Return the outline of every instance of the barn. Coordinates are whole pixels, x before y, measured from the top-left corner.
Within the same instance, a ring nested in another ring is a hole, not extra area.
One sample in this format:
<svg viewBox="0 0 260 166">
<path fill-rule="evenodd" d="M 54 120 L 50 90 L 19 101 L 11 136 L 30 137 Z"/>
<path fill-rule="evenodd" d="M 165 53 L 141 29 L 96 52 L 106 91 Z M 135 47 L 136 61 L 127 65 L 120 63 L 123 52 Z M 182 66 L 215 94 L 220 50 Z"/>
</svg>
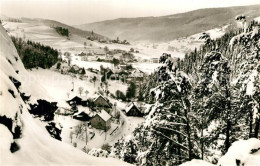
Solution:
<svg viewBox="0 0 260 166">
<path fill-rule="evenodd" d="M 82 121 L 89 121 L 91 118 L 88 114 L 83 111 L 79 113 L 74 115 L 73 118 L 74 119 L 76 119 Z"/>
<path fill-rule="evenodd" d="M 66 102 L 70 105 L 72 105 L 76 104 L 77 105 L 81 104 L 82 99 L 80 97 L 76 96 Z"/>
<path fill-rule="evenodd" d="M 130 75 L 127 77 L 131 79 L 131 81 L 143 81 L 144 76 L 145 78 L 145 73 L 142 71 L 138 69 L 137 69 L 133 71 L 132 71 Z"/>
<path fill-rule="evenodd" d="M 94 100 L 94 105 L 98 107 L 111 107 L 111 106 L 108 100 L 103 97 L 104 96 L 101 95 L 97 96 Z"/>
<path fill-rule="evenodd" d="M 125 110 L 124 110 L 127 116 L 133 116 L 142 117 L 143 115 L 143 114 L 139 108 L 132 102 L 130 103 L 126 106 Z"/>
<path fill-rule="evenodd" d="M 71 99 L 66 102 L 71 106 L 76 104 L 77 105 L 87 106 L 88 105 L 88 101 L 86 97 L 81 97 L 83 98 L 76 96 Z"/>
<path fill-rule="evenodd" d="M 90 120 L 91 126 L 97 129 L 99 129 L 107 131 L 111 128 L 111 115 L 110 115 L 104 110 L 102 110 L 98 113 Z"/>
<path fill-rule="evenodd" d="M 79 55 L 78 53 L 78 56 L 86 56 L 87 54 L 83 52 L 82 51 Z"/>
</svg>

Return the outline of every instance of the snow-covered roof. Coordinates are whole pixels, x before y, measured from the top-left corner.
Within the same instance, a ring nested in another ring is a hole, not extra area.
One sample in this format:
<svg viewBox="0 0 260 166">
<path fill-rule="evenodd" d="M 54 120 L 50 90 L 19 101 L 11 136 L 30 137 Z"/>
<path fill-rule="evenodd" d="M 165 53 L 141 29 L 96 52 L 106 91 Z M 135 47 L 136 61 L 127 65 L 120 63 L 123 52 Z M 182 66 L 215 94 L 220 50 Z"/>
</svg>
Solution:
<svg viewBox="0 0 260 166">
<path fill-rule="evenodd" d="M 77 55 L 82 56 L 88 55 L 86 53 L 82 52 L 81 53 Z"/>
<path fill-rule="evenodd" d="M 127 113 L 130 111 L 133 106 L 136 106 L 132 101 L 131 103 L 130 103 L 126 106 L 125 111 Z M 138 107 L 136 107 L 136 108 L 137 108 Z"/>
<path fill-rule="evenodd" d="M 94 97 L 94 101 L 95 101 L 100 97 L 101 97 L 105 100 L 107 101 L 106 98 L 101 95 L 96 95 L 98 94 L 94 95 L 93 99 Z"/>
<path fill-rule="evenodd" d="M 81 97 L 82 101 L 85 101 L 89 98 L 87 96 L 83 96 Z"/>
<path fill-rule="evenodd" d="M 134 70 L 129 76 L 130 77 L 143 77 L 144 76 L 144 72 L 138 69 Z"/>
<path fill-rule="evenodd" d="M 100 116 L 104 121 L 108 121 L 111 117 L 112 116 L 105 111 L 106 110 L 101 110 L 101 112 L 96 115 Z"/>
<path fill-rule="evenodd" d="M 85 113 L 92 116 L 93 114 L 93 113 L 90 109 L 89 107 L 77 106 L 79 112 L 78 113 L 84 112 Z"/>
<path fill-rule="evenodd" d="M 101 55 L 105 55 L 107 53 L 102 49 L 96 49 L 98 50 L 94 50 L 94 54 Z"/>
</svg>

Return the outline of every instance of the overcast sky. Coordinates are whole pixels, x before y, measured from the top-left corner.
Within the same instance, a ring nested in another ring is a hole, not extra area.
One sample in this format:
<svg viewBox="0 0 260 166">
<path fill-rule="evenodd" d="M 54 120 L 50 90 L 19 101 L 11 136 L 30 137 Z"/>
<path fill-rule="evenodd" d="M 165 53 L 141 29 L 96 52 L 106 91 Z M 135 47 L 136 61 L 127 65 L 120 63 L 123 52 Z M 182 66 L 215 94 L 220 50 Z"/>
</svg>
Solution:
<svg viewBox="0 0 260 166">
<path fill-rule="evenodd" d="M 238 6 L 257 4 L 260 4 L 260 0 L 0 0 L 0 12 L 10 17 L 19 17 L 40 18 L 53 19 L 65 23 L 73 25 L 99 21 L 118 18 L 127 17 L 159 16 L 173 14 L 203 8 Z"/>
</svg>

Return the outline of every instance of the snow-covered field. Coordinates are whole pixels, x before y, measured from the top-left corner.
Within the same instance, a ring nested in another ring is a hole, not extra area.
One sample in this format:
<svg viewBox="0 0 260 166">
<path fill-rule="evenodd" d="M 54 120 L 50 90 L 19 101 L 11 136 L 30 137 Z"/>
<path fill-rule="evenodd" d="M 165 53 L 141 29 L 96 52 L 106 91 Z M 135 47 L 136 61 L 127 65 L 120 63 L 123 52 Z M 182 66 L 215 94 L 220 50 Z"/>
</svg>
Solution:
<svg viewBox="0 0 260 166">
<path fill-rule="evenodd" d="M 95 69 L 100 70 L 100 69 L 101 64 L 104 68 L 108 68 L 112 69 L 113 68 L 113 64 L 105 62 L 89 61 L 82 61 L 76 56 L 72 56 L 72 59 L 71 64 L 74 65 L 74 64 L 80 67 L 84 67 L 86 69 L 91 68 Z"/>
<path fill-rule="evenodd" d="M 137 42 L 136 45 L 137 48 L 146 55 L 154 55 L 151 57 L 159 57 L 155 55 L 160 55 L 163 53 L 168 53 L 172 55 L 172 57 L 181 58 L 183 58 L 185 54 L 189 52 L 194 50 L 195 48 L 199 48 L 204 42 L 205 41 L 199 39 L 199 38 L 203 32 L 196 34 L 186 37 L 181 38 L 166 42 L 154 43 L 148 42 L 150 41 L 145 41 Z M 229 25 L 228 25 L 221 27 L 212 29 L 204 32 L 208 33 L 212 39 L 215 39 L 220 37 L 224 35 L 226 30 L 227 29 Z M 137 57 L 148 57 L 146 56 L 140 55 L 136 54 Z"/>
<path fill-rule="evenodd" d="M 104 67 L 113 68 L 113 65 L 111 63 L 90 61 L 81 61 L 79 57 L 73 55 L 77 54 L 81 52 L 89 52 L 94 49 L 98 49 L 103 48 L 106 46 L 110 49 L 119 49 L 123 50 L 128 51 L 132 48 L 139 53 L 133 53 L 136 58 L 141 61 L 144 60 L 149 60 L 152 58 L 158 58 L 164 53 L 168 53 L 177 58 L 183 58 L 186 53 L 191 51 L 199 47 L 204 42 L 199 39 L 201 33 L 196 34 L 188 37 L 179 38 L 169 42 L 153 43 L 146 41 L 134 42 L 129 45 L 115 44 L 109 44 L 99 43 L 94 41 L 90 41 L 78 36 L 72 34 L 69 41 L 64 37 L 60 36 L 53 28 L 43 25 L 39 25 L 35 23 L 21 23 L 7 22 L 5 27 L 11 35 L 28 39 L 45 44 L 49 45 L 63 52 L 69 51 L 72 56 L 72 64 L 75 64 L 86 69 L 88 68 L 99 69 L 101 65 Z M 154 63 L 145 63 L 139 62 L 133 64 L 133 66 L 147 73 L 153 72 L 160 64 Z M 226 26 L 206 31 L 211 37 L 213 39 L 220 37 L 224 35 L 226 28 L 230 25 L 226 25 Z M 84 48 L 83 42 L 86 42 L 87 44 L 86 48 Z"/>
</svg>

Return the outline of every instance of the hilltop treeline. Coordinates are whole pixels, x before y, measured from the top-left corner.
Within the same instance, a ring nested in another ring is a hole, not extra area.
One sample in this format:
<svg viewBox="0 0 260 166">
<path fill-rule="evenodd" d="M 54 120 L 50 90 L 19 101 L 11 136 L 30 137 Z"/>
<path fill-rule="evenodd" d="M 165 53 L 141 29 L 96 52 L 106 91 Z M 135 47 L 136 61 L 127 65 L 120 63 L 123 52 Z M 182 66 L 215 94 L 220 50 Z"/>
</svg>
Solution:
<svg viewBox="0 0 260 166">
<path fill-rule="evenodd" d="M 54 49 L 49 46 L 46 46 L 36 42 L 30 41 L 31 40 L 24 41 L 20 38 L 17 38 L 12 36 L 11 38 L 23 63 L 26 69 L 29 69 L 37 67 L 45 68 L 49 68 L 55 64 L 58 60 L 58 51 Z"/>
<path fill-rule="evenodd" d="M 68 37 L 69 35 L 69 30 L 67 28 L 59 27 L 55 27 L 56 32 L 63 36 L 64 36 Z"/>
<path fill-rule="evenodd" d="M 244 30 L 240 28 L 241 29 L 237 29 L 233 28 L 227 32 L 221 37 L 214 40 L 212 40 L 209 36 L 205 38 L 205 44 L 200 47 L 200 49 L 196 49 L 193 51 L 189 53 L 185 54 L 185 58 L 180 60 L 179 58 L 177 61 L 177 68 L 184 71 L 189 74 L 193 74 L 197 72 L 199 68 L 197 67 L 201 64 L 206 53 L 210 51 L 213 51 L 222 52 L 220 53 L 228 58 L 232 59 L 233 54 L 235 53 L 234 49 L 231 49 L 231 47 L 229 47 L 229 43 L 232 38 L 242 33 L 243 33 Z M 260 24 L 254 20 L 250 22 L 246 30 L 247 33 L 250 32 L 252 33 L 254 25 L 255 26 Z"/>
<path fill-rule="evenodd" d="M 151 107 L 144 123 L 135 129 L 133 137 L 126 139 L 122 139 L 115 144 L 113 151 L 116 156 L 127 162 L 145 166 L 160 165 L 178 165 L 184 162 L 194 159 L 201 159 L 216 163 L 221 156 L 227 152 L 232 143 L 240 139 L 260 138 L 260 42 L 259 44 L 260 37 L 259 24 L 252 21 L 246 29 L 232 30 L 219 39 L 212 40 L 209 35 L 204 33 L 201 38 L 205 40 L 205 44 L 198 50 L 187 54 L 183 60 L 174 61 L 169 54 L 164 54 L 160 57 L 160 61 L 163 65 L 156 72 L 156 83 L 155 88 L 150 89 L 150 95 L 148 100 L 151 100 Z"/>
</svg>

